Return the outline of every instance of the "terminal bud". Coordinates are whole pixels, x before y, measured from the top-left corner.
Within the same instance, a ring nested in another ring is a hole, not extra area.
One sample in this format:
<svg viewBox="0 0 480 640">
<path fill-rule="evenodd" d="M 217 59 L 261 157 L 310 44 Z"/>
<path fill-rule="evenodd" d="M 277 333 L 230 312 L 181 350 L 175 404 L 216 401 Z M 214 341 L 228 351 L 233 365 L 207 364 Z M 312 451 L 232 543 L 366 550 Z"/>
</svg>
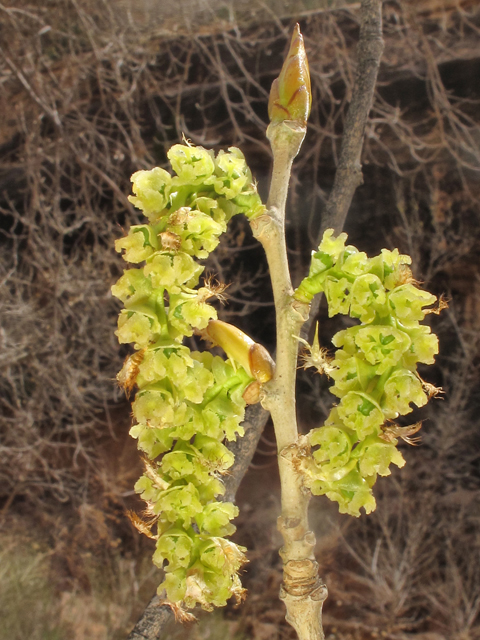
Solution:
<svg viewBox="0 0 480 640">
<path fill-rule="evenodd" d="M 292 38 L 290 48 L 279 76 L 272 84 L 268 107 L 269 117 L 272 123 L 281 122 L 285 120 L 295 121 L 304 126 L 310 113 L 312 99 L 309 67 L 302 34 L 297 22 Z"/>
</svg>

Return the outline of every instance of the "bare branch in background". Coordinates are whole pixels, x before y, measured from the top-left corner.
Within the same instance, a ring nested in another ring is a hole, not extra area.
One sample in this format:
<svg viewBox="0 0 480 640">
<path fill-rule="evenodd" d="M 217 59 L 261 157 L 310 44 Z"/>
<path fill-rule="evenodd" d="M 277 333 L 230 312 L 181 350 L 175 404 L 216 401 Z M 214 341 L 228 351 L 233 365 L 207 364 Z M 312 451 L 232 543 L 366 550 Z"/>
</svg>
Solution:
<svg viewBox="0 0 480 640">
<path fill-rule="evenodd" d="M 342 231 L 355 190 L 363 183 L 361 159 L 366 124 L 373 102 L 379 66 L 384 46 L 382 34 L 382 0 L 362 0 L 360 13 L 361 19 L 360 35 L 357 50 L 357 65 L 355 73 L 355 83 L 342 137 L 341 151 L 333 186 L 323 213 L 319 240 L 326 228 L 333 228 L 336 234 Z"/>
<path fill-rule="evenodd" d="M 360 13 L 361 19 L 360 35 L 357 51 L 357 66 L 355 74 L 355 82 L 343 133 L 341 151 L 332 189 L 322 216 L 317 246 L 327 228 L 334 228 L 336 235 L 342 231 L 355 191 L 363 182 L 361 159 L 366 125 L 373 103 L 380 61 L 384 47 L 384 41 L 382 35 L 382 0 L 362 0 Z M 309 318 L 302 328 L 301 337 L 308 338 L 312 324 L 319 311 L 321 296 L 317 295 L 312 302 Z"/>
<path fill-rule="evenodd" d="M 174 620 L 174 615 L 172 609 L 166 605 L 162 605 L 159 596 L 155 595 L 142 615 L 142 616 L 129 636 L 127 640 L 158 640 L 166 627 L 170 623 Z"/>
<path fill-rule="evenodd" d="M 289 256 L 294 276 L 303 277 L 307 251 L 318 243 L 319 213 L 333 194 L 333 168 L 341 163 L 341 144 L 358 65 L 358 3 L 303 0 L 278 0 L 281 12 L 275 16 L 266 2 L 201 0 L 132 3 L 126 0 L 51 2 L 19 0 L 1 5 L 3 55 L 0 60 L 0 183 L 0 492 L 4 521 L 12 513 L 59 513 L 56 526 L 63 530 L 63 517 L 76 522 L 79 508 L 106 495 L 121 513 L 130 504 L 135 468 L 118 454 L 117 446 L 129 452 L 127 411 L 113 380 L 125 356 L 113 336 L 117 307 L 108 290 L 122 271 L 122 260 L 112 251 L 113 239 L 139 218 L 126 201 L 133 171 L 166 163 L 165 150 L 186 134 L 198 145 L 226 147 L 243 139 L 242 147 L 264 194 L 271 155 L 263 136 L 266 125 L 266 93 L 279 71 L 292 12 L 305 19 L 302 26 L 309 54 L 315 103 L 302 156 L 296 160 L 290 200 Z M 469 475 L 475 448 L 471 446 L 475 422 L 468 417 L 478 380 L 480 278 L 478 272 L 478 215 L 480 158 L 478 68 L 480 9 L 477 0 L 407 0 L 383 3 L 385 52 L 362 154 L 365 183 L 353 202 L 365 242 L 381 216 L 386 223 L 387 244 L 412 254 L 419 278 L 454 300 L 442 323 L 444 338 L 456 346 L 440 361 L 439 384 L 447 388 L 438 437 L 426 422 L 423 442 L 440 450 L 441 476 L 461 485 Z M 238 257 L 241 262 L 241 287 L 230 287 L 231 303 L 219 311 L 224 319 L 241 319 L 243 329 L 268 346 L 269 323 L 268 289 L 257 309 L 253 292 L 266 281 L 266 271 L 245 228 L 234 223 L 208 268 L 227 284 Z M 242 478 L 266 419 L 251 414 L 246 420 L 261 426 L 236 443 L 243 461 L 227 481 L 230 499 Z M 309 380 L 317 420 L 323 409 L 319 377 Z M 101 458 L 104 443 L 114 460 L 115 476 Z M 117 517 L 109 535 L 116 540 L 123 517 Z M 132 594 L 139 612 L 146 594 Z M 344 190 L 334 207 L 347 209 Z M 123 530 L 126 547 L 136 534 Z M 433 577 L 440 586 L 442 559 Z M 456 455 L 458 472 L 447 466 Z M 333 216 L 327 224 L 340 229 Z M 452 627 L 452 638 L 464 632 Z"/>
</svg>

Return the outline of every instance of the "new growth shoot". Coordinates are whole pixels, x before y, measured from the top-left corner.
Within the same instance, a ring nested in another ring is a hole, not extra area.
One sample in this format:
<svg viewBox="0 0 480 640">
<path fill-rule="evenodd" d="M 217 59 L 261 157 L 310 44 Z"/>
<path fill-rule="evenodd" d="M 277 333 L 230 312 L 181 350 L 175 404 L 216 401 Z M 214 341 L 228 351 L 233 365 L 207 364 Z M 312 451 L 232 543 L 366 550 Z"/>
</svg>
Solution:
<svg viewBox="0 0 480 640">
<path fill-rule="evenodd" d="M 267 133 L 272 146 L 274 166 L 267 207 L 262 204 L 243 154 L 236 147 L 217 153 L 188 143 L 174 145 L 168 152 L 173 174 L 159 167 L 134 173 L 132 202 L 148 219 L 131 227 L 127 235 L 116 241 L 116 249 L 130 265 L 111 291 L 123 304 L 116 333 L 120 343 L 132 343 L 135 353 L 127 358 L 117 380 L 128 395 L 137 387 L 132 407 L 135 422 L 130 431 L 143 455 L 145 472 L 134 487 L 146 503 L 144 516 L 130 515 L 136 529 L 157 541 L 153 562 L 166 573 L 158 591 L 180 616 L 184 608 L 224 606 L 232 596 L 240 601 L 246 596 L 238 577 L 247 551 L 230 540 L 239 508 L 220 499 L 225 490 L 222 478 L 236 462 L 226 443 L 242 436 L 245 404 L 260 401 L 271 412 L 277 440 L 282 491 L 282 513 L 278 524 L 283 537 L 284 579 L 280 595 L 287 607 L 287 619 L 295 628 L 301 640 L 323 639 L 321 612 L 326 593 L 314 555 L 315 538 L 307 523 L 310 495 L 323 495 L 338 503 L 340 512 L 355 516 L 375 510 L 373 488 L 378 476 L 389 476 L 391 463 L 402 468 L 406 462 L 397 447 L 399 437 L 407 440 L 422 426 L 399 427 L 394 420 L 425 404 L 437 391 L 418 376 L 417 363 L 432 364 L 439 341 L 422 322 L 427 312 L 437 310 L 435 297 L 421 289 L 410 274 L 410 257 L 385 249 L 373 258 L 345 243 L 348 236 L 327 230 L 312 257 L 310 270 L 295 292 L 292 288 L 287 258 L 284 228 L 286 199 L 291 166 L 304 138 L 311 102 L 310 75 L 303 39 L 297 24 L 280 77 L 273 83 L 269 104 L 270 123 Z M 223 286 L 201 279 L 204 268 L 199 262 L 215 249 L 231 218 L 237 214 L 245 214 L 267 255 L 275 301 L 277 329 L 276 364 L 264 347 L 232 325 L 219 321 L 210 298 L 222 299 Z M 331 377 L 337 402 L 324 424 L 299 438 L 295 410 L 295 385 L 299 341 L 306 347 L 303 364 Z M 331 357 L 319 343 L 318 326 L 311 346 L 298 337 L 313 297 L 324 292 L 330 317 L 344 313 L 358 322 L 332 337 L 336 351 Z M 195 333 L 225 350 L 226 358 L 189 349 L 183 340 Z"/>
</svg>

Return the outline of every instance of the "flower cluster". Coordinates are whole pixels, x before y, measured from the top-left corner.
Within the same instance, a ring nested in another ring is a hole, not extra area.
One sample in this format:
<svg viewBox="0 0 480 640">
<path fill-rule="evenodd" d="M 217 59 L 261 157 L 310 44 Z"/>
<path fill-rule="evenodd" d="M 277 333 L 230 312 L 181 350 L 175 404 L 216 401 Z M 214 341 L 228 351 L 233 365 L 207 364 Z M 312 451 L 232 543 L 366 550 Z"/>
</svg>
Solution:
<svg viewBox="0 0 480 640">
<path fill-rule="evenodd" d="M 130 432 L 145 455 L 145 472 L 134 487 L 147 503 L 147 520 L 132 515 L 132 521 L 139 530 L 156 539 L 155 564 L 165 569 L 165 579 L 158 591 L 165 589 L 168 601 L 179 602 L 190 608 L 198 603 L 206 609 L 222 605 L 233 595 L 241 599 L 243 592 L 237 572 L 245 560 L 244 549 L 223 538 L 235 530 L 232 520 L 239 512 L 233 504 L 216 500 L 225 490 L 221 477 L 233 463 L 233 456 L 222 442 L 243 434 L 244 392 L 255 378 L 232 359 L 226 361 L 207 352 L 193 352 L 182 344 L 184 337 L 205 329 L 217 313 L 207 301 L 216 292 L 207 282 L 198 287 L 203 268 L 194 258 L 205 258 L 216 247 L 229 219 L 238 212 L 253 218 L 262 214 L 264 210 L 242 153 L 235 147 L 219 154 L 189 145 L 174 145 L 168 154 L 175 176 L 160 168 L 135 173 L 132 177 L 134 195 L 129 200 L 148 217 L 148 223 L 132 226 L 127 236 L 116 241 L 116 248 L 127 262 L 144 265 L 126 270 L 111 292 L 125 304 L 118 321 L 117 337 L 121 343 L 133 343 L 136 352 L 126 360 L 117 378 L 128 394 L 136 384 L 138 388 L 133 406 L 135 423 Z"/>
<path fill-rule="evenodd" d="M 335 238 L 331 229 L 325 232 L 318 251 L 313 253 L 310 271 L 295 293 L 297 300 L 308 302 L 322 290 L 327 300 L 330 317 L 340 313 L 359 319 L 361 323 L 339 332 L 332 339 L 338 350 L 326 370 L 335 383 L 331 390 L 341 401 L 332 410 L 323 427 L 312 430 L 309 435 L 309 444 L 316 448 L 306 465 L 308 483 L 313 494 L 324 495 L 339 503 L 340 512 L 358 516 L 362 506 L 368 514 L 376 508 L 372 488 L 378 475 L 390 475 L 389 464 L 402 466 L 406 463 L 395 445 L 399 442 L 391 434 L 401 433 L 401 428 L 392 429 L 388 422 L 412 411 L 411 403 L 419 407 L 424 405 L 435 388 L 423 382 L 416 371 L 417 362 L 431 364 L 438 349 L 438 341 L 427 326 L 419 324 L 429 311 L 424 309 L 436 303 L 436 297 L 416 287 L 409 268 L 410 257 L 384 249 L 380 255 L 369 259 L 366 254 L 351 246 L 344 246 L 347 236 L 344 232 Z"/>
</svg>

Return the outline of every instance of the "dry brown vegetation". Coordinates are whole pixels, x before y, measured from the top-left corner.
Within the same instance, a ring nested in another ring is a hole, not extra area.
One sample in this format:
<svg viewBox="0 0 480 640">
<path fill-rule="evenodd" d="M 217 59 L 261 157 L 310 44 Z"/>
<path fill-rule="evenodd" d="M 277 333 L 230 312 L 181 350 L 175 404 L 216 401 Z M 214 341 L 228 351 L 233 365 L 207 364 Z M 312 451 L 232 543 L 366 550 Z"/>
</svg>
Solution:
<svg viewBox="0 0 480 640">
<path fill-rule="evenodd" d="M 113 336 L 117 307 L 108 290 L 123 268 L 112 241 L 139 216 L 128 203 L 129 177 L 135 169 L 165 164 L 167 148 L 184 134 L 195 143 L 214 147 L 241 146 L 264 193 L 271 155 L 264 137 L 268 89 L 280 67 L 293 17 L 301 19 L 311 67 L 315 103 L 305 146 L 296 163 L 290 204 L 289 253 L 297 279 L 303 274 L 318 232 L 322 208 L 331 186 L 354 76 L 358 18 L 354 3 L 336 3 L 337 10 L 321 11 L 322 2 L 235 3 L 193 2 L 133 5 L 112 0 L 20 1 L 0 5 L 0 56 L 0 314 L 0 466 L 3 544 L 9 558 L 22 555 L 22 566 L 2 561 L 0 592 L 20 613 L 30 600 L 47 611 L 63 602 L 63 623 L 38 638 L 122 638 L 155 586 L 143 549 L 123 515 L 137 471 L 137 456 L 127 438 L 128 408 L 112 381 L 125 355 Z M 476 2 L 443 0 L 384 2 L 385 51 L 363 155 L 365 183 L 357 192 L 346 226 L 352 243 L 370 252 L 394 245 L 413 256 L 416 277 L 436 294 L 444 292 L 451 301 L 449 311 L 431 321 L 441 338 L 441 355 L 429 380 L 444 387 L 445 395 L 425 417 L 421 446 L 407 450 L 408 467 L 380 487 L 377 513 L 357 521 L 337 517 L 330 507 L 317 500 L 320 562 L 324 566 L 331 594 L 326 606 L 326 622 L 332 639 L 350 637 L 432 640 L 476 640 L 480 639 L 479 483 L 478 406 L 480 313 L 479 224 L 480 176 L 480 10 Z M 228 290 L 230 302 L 222 312 L 268 346 L 273 343 L 271 306 L 265 263 L 245 224 L 238 220 L 208 267 L 224 281 L 239 279 Z M 252 548 L 252 565 L 248 577 L 253 595 L 240 631 L 259 639 L 291 637 L 275 612 L 277 564 L 272 534 L 253 536 L 241 520 L 239 534 Z M 330 401 L 323 381 L 305 375 L 300 386 L 305 428 L 323 417 Z M 274 516 L 263 520 L 245 489 L 239 499 L 252 505 L 247 517 L 262 532 Z M 38 576 L 51 575 L 52 593 L 45 601 L 37 596 Z M 4 640 L 38 637 L 11 621 Z M 324 344 L 334 330 L 332 321 L 323 321 Z M 78 631 L 81 617 L 101 626 Z M 256 461 L 260 466 L 272 459 L 258 454 Z"/>
</svg>

